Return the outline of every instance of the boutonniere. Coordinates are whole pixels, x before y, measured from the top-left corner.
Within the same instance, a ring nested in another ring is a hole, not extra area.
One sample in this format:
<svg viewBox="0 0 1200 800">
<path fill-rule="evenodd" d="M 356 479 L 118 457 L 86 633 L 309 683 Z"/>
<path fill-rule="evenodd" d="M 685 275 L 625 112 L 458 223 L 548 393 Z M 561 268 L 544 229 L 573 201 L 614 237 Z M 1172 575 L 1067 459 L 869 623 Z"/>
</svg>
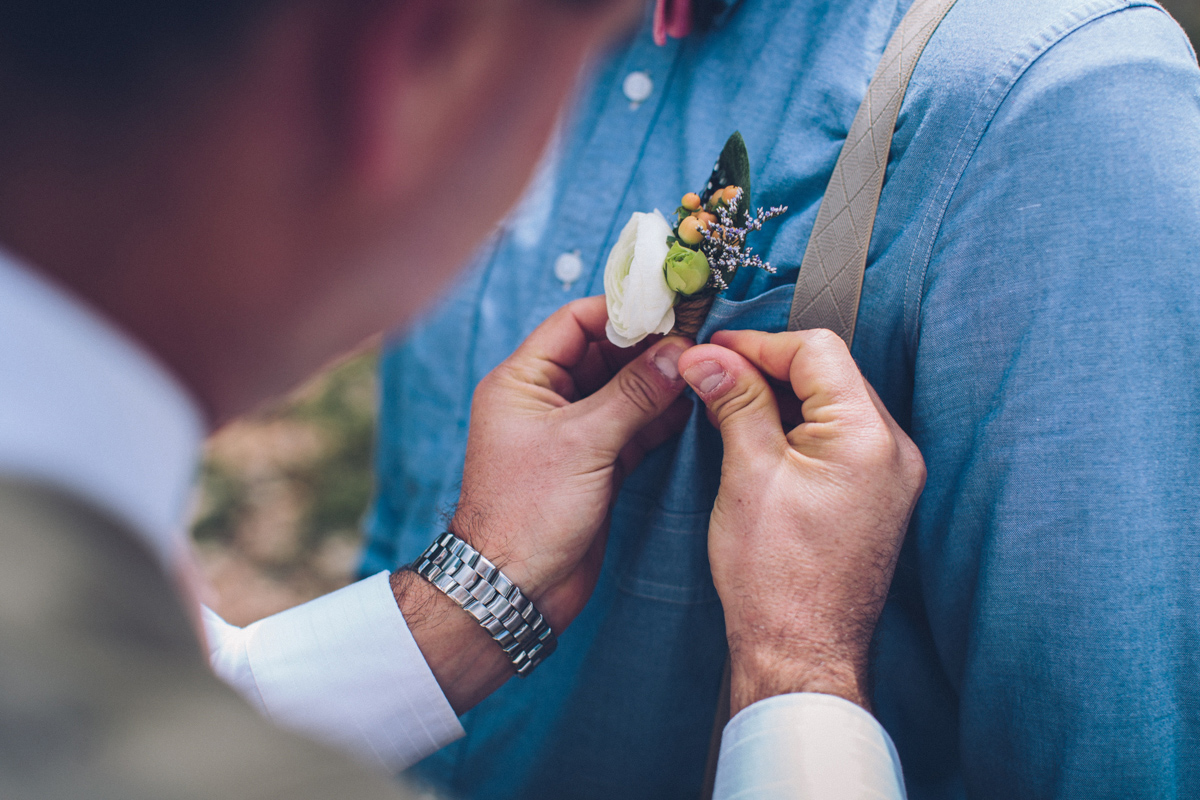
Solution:
<svg viewBox="0 0 1200 800">
<path fill-rule="evenodd" d="M 703 191 L 684 194 L 672 225 L 657 209 L 649 213 L 635 212 L 621 233 L 606 262 L 604 284 L 608 313 L 607 334 L 610 341 L 621 347 L 630 347 L 651 334 L 673 333 L 695 338 L 717 294 L 726 289 L 740 268 L 757 268 L 773 273 L 774 269 L 746 246 L 747 236 L 787 210 L 784 206 L 751 213 L 750 162 L 742 135 L 736 132 L 728 139 Z"/>
</svg>

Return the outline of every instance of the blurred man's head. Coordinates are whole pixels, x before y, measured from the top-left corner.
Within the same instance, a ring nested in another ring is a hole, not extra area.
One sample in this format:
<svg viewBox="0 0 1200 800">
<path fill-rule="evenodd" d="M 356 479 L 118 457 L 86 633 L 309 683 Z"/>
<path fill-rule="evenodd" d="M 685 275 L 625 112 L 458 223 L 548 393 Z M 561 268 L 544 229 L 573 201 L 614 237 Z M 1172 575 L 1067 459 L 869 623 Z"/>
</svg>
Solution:
<svg viewBox="0 0 1200 800">
<path fill-rule="evenodd" d="M 626 26 L 643 6 L 641 0 L 25 0 L 4 0 L 0 13 L 0 243 L 80 293 L 157 352 L 199 395 L 217 420 L 282 389 L 370 332 L 409 318 L 453 273 L 518 195 L 587 53 Z"/>
</svg>

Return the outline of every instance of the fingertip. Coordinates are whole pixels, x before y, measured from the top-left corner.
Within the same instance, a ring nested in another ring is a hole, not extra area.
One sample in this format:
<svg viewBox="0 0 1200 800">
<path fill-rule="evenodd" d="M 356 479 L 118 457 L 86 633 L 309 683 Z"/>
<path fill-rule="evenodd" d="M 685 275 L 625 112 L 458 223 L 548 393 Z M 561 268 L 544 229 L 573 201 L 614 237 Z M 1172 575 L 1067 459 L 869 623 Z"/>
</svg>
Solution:
<svg viewBox="0 0 1200 800">
<path fill-rule="evenodd" d="M 730 390 L 737 382 L 739 375 L 743 374 L 750 365 L 745 359 L 735 352 L 717 344 L 705 344 L 692 347 L 681 357 L 679 365 L 681 373 L 688 384 L 707 404 L 717 400 Z"/>
<path fill-rule="evenodd" d="M 735 385 L 736 379 L 721 361 L 712 359 L 698 360 L 688 365 L 682 373 L 689 386 L 696 392 L 705 403 L 711 403 L 724 395 Z"/>
<path fill-rule="evenodd" d="M 595 295 L 576 299 L 567 304 L 571 307 L 586 312 L 590 312 L 601 307 L 607 308 L 604 295 Z"/>
<path fill-rule="evenodd" d="M 709 340 L 711 343 L 721 345 L 730 338 L 734 331 L 724 330 L 719 330 L 714 332 L 710 335 Z"/>
<path fill-rule="evenodd" d="M 689 349 L 697 345 L 694 340 L 688 337 L 677 335 L 669 335 L 660 340 L 664 343 L 673 343 L 681 345 L 685 349 Z"/>
<path fill-rule="evenodd" d="M 720 330 L 713 333 L 710 337 L 711 343 L 723 346 L 727 346 L 729 342 L 736 340 L 742 331 L 728 330 Z"/>
<path fill-rule="evenodd" d="M 786 333 L 770 333 L 754 330 L 727 330 L 718 332 L 711 337 L 712 343 L 720 346 L 741 356 L 758 369 L 767 373 L 776 378 L 786 376 L 786 357 L 796 347 L 795 343 L 788 344 L 794 334 Z"/>
<path fill-rule="evenodd" d="M 681 370 L 685 370 L 690 366 L 704 360 L 718 360 L 723 357 L 722 354 L 730 352 L 725 348 L 715 344 L 702 344 L 691 347 L 681 356 L 679 364 Z"/>
<path fill-rule="evenodd" d="M 590 338 L 597 339 L 603 336 L 604 327 L 608 318 L 606 301 L 603 295 L 574 299 L 565 307 L 575 318 L 581 327 L 588 332 Z"/>
<path fill-rule="evenodd" d="M 772 333 L 750 330 L 728 332 L 728 336 L 723 338 L 722 344 L 743 356 L 751 363 L 765 374 L 776 380 L 788 380 L 794 357 L 804 345 L 805 333 L 796 331 Z"/>
<path fill-rule="evenodd" d="M 682 390 L 682 382 L 679 364 L 680 360 L 691 344 L 688 340 L 677 337 L 669 337 L 656 344 L 647 354 L 646 358 L 658 374 L 674 387 Z"/>
</svg>

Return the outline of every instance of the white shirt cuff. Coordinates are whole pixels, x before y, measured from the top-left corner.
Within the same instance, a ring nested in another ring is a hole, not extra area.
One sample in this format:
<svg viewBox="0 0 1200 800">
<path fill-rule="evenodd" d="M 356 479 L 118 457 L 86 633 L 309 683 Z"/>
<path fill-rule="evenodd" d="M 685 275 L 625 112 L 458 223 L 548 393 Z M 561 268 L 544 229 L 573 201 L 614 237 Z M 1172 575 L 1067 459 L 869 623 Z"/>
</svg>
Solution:
<svg viewBox="0 0 1200 800">
<path fill-rule="evenodd" d="M 768 698 L 741 710 L 724 728 L 712 800 L 902 800 L 906 797 L 899 758 L 888 734 L 866 710 L 837 696 L 812 693 L 797 693 Z"/>
<path fill-rule="evenodd" d="M 421 653 L 394 599 L 387 571 L 240 629 L 230 625 L 209 609 L 203 611 L 213 670 L 276 723 L 336 747 L 366 762 L 397 773 L 465 734 L 463 729 Z"/>
</svg>

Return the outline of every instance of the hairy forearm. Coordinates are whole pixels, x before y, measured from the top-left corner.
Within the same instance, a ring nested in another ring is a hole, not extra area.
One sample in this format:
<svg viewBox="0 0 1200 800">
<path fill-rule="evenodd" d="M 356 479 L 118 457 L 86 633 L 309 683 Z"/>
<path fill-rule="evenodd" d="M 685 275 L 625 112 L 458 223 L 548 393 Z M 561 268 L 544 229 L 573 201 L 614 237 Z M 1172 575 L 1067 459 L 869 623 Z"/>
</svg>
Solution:
<svg viewBox="0 0 1200 800">
<path fill-rule="evenodd" d="M 454 711 L 459 715 L 478 704 L 515 674 L 511 662 L 492 637 L 475 619 L 424 579 L 411 570 L 402 569 L 392 575 L 391 585 L 399 607 L 429 667 Z"/>
<path fill-rule="evenodd" d="M 516 673 L 511 657 L 474 617 L 415 571 L 406 567 L 391 575 L 391 586 L 398 605 L 427 664 L 455 712 L 461 714 L 473 707 L 493 692 Z M 531 569 L 527 560 L 513 560 L 509 553 L 506 531 L 518 525 L 496 525 L 496 513 L 486 513 L 467 503 L 459 506 L 448 530 L 487 556 L 535 607 L 555 634 L 561 634 L 583 607 L 594 585 L 595 577 L 591 570 L 575 570 L 563 580 L 547 585 L 541 571 Z"/>
</svg>

